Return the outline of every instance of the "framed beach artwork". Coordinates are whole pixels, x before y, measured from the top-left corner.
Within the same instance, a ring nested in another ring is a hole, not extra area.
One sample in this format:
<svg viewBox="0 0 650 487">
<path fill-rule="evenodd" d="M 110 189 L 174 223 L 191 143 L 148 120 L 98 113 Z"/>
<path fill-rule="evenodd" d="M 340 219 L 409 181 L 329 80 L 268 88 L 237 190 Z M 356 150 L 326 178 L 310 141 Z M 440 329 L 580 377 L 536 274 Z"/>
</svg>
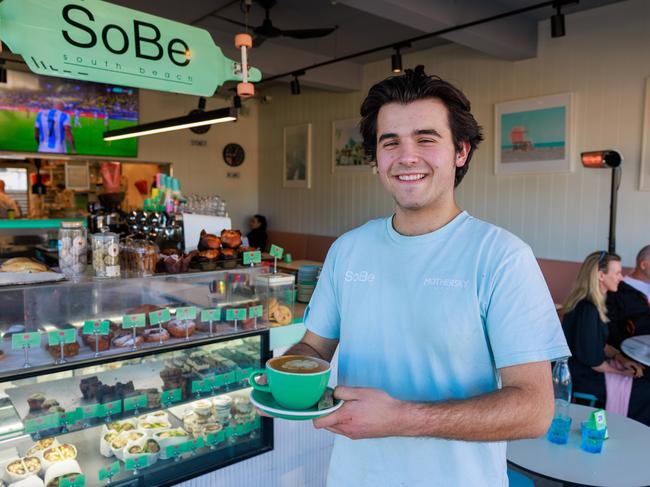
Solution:
<svg viewBox="0 0 650 487">
<path fill-rule="evenodd" d="M 640 174 L 639 191 L 650 191 L 650 78 L 647 78 L 645 85 L 644 116 L 642 138 L 642 145 L 640 169 Z"/>
<path fill-rule="evenodd" d="M 289 126 L 284 128 L 284 147 L 283 151 L 284 155 L 283 168 L 283 186 L 291 188 L 310 188 L 311 184 L 311 124 L 301 124 L 303 125 Z"/>
<path fill-rule="evenodd" d="M 332 173 L 339 172 L 343 173 L 356 172 L 372 172 L 372 166 L 365 156 L 362 142 L 363 140 L 359 128 L 360 118 L 351 119 L 336 121 L 332 122 Z"/>
<path fill-rule="evenodd" d="M 572 139 L 571 135 L 572 123 L 572 95 L 568 93 L 499 103 L 495 104 L 495 174 L 541 173 L 554 172 L 570 172 L 572 167 Z"/>
</svg>

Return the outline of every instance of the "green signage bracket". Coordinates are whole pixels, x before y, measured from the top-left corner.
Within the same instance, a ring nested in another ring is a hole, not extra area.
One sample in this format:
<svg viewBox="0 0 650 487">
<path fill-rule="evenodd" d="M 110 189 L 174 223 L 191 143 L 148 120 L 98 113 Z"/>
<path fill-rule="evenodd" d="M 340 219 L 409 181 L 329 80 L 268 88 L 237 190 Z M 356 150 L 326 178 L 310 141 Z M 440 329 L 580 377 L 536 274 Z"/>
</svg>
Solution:
<svg viewBox="0 0 650 487">
<path fill-rule="evenodd" d="M 226 81 L 242 81 L 242 68 L 240 63 L 225 57 L 207 30 L 162 18 L 100 0 L 5 0 L 0 3 L 0 38 L 13 52 L 22 56 L 31 71 L 43 75 L 209 97 Z M 261 81 L 261 71 L 248 66 L 248 82 Z"/>
</svg>

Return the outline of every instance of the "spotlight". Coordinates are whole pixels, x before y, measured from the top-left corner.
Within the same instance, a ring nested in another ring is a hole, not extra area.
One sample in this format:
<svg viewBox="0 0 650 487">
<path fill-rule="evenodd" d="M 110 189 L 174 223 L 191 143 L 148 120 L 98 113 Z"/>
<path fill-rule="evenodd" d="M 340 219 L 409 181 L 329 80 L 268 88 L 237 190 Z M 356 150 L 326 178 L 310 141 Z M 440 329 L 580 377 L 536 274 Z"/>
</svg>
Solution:
<svg viewBox="0 0 650 487">
<path fill-rule="evenodd" d="M 240 96 L 239 95 L 235 95 L 233 98 L 233 106 L 235 109 L 239 109 L 242 108 L 242 100 Z"/>
<path fill-rule="evenodd" d="M 556 14 L 551 17 L 551 34 L 552 38 L 556 38 L 565 36 L 565 21 L 564 16 L 561 11 L 562 2 L 555 3 Z"/>
<path fill-rule="evenodd" d="M 402 72 L 402 60 L 400 51 L 399 47 L 395 47 L 395 52 L 392 54 L 391 59 L 391 68 L 393 73 L 398 73 Z"/>
<path fill-rule="evenodd" d="M 300 85 L 298 77 L 294 75 L 294 79 L 292 80 L 290 84 L 291 92 L 292 95 L 298 95 L 302 92 L 301 91 Z"/>
</svg>

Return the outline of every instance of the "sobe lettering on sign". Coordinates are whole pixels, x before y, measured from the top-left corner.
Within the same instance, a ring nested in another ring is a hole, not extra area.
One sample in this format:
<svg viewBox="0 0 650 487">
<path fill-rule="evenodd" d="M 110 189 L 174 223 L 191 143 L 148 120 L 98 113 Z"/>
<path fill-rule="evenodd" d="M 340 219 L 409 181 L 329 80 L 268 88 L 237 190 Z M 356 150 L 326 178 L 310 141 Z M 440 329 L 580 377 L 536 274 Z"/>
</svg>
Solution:
<svg viewBox="0 0 650 487">
<path fill-rule="evenodd" d="M 190 63 L 191 53 L 189 46 L 183 39 L 173 38 L 165 43 L 166 50 L 161 43 L 161 32 L 156 25 L 138 20 L 133 20 L 133 43 L 136 57 L 151 60 L 161 60 L 165 52 L 172 63 L 180 67 L 186 66 Z M 62 11 L 62 17 L 69 25 L 76 28 L 76 30 L 62 30 L 63 38 L 71 45 L 81 48 L 94 48 L 98 42 L 98 37 L 93 28 L 81 22 L 79 17 L 83 16 L 83 21 L 94 22 L 95 18 L 91 11 L 81 5 L 66 5 Z M 101 40 L 105 49 L 114 54 L 125 54 L 129 49 L 131 44 L 129 36 L 121 26 L 114 24 L 108 24 L 101 29 Z M 72 18 L 72 14 L 76 16 L 76 20 Z M 74 11 L 82 13 L 77 15 Z"/>
<path fill-rule="evenodd" d="M 226 81 L 242 81 L 241 64 L 224 56 L 208 31 L 101 0 L 1 0 L 0 5 L 0 38 L 14 53 L 22 56 L 31 71 L 44 75 L 203 96 L 210 96 Z M 261 71 L 249 65 L 248 81 L 257 83 L 261 78 Z"/>
<path fill-rule="evenodd" d="M 348 270 L 345 274 L 344 278 L 346 282 L 366 282 L 370 283 L 374 282 L 375 278 L 375 274 L 369 272 L 364 270 L 357 272 L 352 271 Z"/>
</svg>

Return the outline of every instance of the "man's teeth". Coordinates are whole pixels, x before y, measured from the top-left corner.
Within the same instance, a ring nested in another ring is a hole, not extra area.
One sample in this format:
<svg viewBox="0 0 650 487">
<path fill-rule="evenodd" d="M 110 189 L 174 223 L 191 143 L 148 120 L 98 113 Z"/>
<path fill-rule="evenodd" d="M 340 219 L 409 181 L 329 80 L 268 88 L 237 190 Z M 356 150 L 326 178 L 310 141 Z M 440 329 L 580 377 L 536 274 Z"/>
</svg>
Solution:
<svg viewBox="0 0 650 487">
<path fill-rule="evenodd" d="M 425 175 L 423 174 L 414 174 L 412 175 L 400 175 L 399 174 L 398 179 L 402 181 L 413 181 L 421 179 L 425 177 Z"/>
</svg>

